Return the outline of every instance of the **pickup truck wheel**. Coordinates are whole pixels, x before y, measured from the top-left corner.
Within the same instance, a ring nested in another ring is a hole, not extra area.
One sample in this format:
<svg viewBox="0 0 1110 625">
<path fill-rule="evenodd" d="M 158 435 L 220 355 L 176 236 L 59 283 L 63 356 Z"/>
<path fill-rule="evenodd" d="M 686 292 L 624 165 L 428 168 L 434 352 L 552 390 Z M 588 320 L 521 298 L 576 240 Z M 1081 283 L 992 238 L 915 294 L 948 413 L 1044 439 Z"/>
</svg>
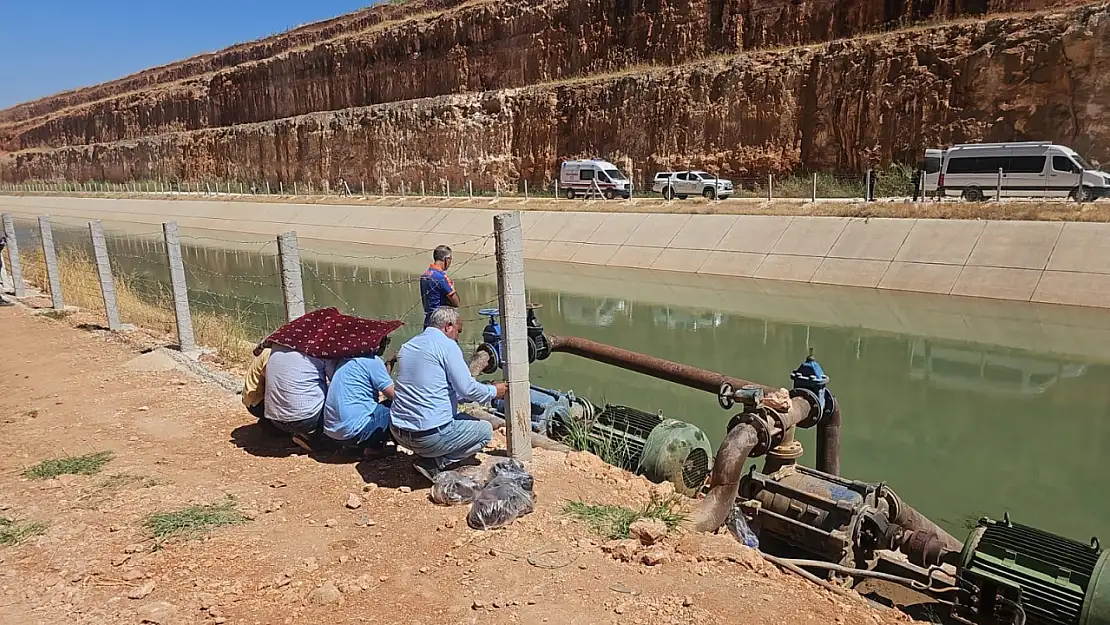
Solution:
<svg viewBox="0 0 1110 625">
<path fill-rule="evenodd" d="M 566 199 L 570 200 L 574 200 L 576 196 L 575 190 L 571 189 L 567 189 L 566 193 L 565 194 Z"/>
<path fill-rule="evenodd" d="M 674 199 L 675 195 L 673 187 L 668 186 L 663 189 L 663 198 L 669 201 Z"/>
<path fill-rule="evenodd" d="M 716 199 L 716 190 L 711 187 L 706 187 L 703 191 L 703 195 L 706 199 L 711 200 Z"/>
<path fill-rule="evenodd" d="M 609 200 L 613 200 L 616 196 L 613 190 L 612 189 L 608 189 L 603 192 L 603 195 L 604 199 Z"/>
</svg>

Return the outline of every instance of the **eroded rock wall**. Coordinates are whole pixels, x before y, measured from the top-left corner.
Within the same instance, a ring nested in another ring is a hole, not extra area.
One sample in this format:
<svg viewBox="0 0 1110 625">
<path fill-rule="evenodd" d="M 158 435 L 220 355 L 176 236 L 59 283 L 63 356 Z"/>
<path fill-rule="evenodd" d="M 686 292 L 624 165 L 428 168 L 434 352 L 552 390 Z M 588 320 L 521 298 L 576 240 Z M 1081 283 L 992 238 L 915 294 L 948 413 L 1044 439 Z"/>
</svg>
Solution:
<svg viewBox="0 0 1110 625">
<path fill-rule="evenodd" d="M 654 169 L 687 165 L 714 168 L 731 177 L 800 170 L 857 170 L 892 161 L 915 162 L 924 148 L 965 141 L 1050 139 L 1070 145 L 1096 159 L 1110 161 L 1110 125 L 1106 113 L 1110 91 L 1110 4 L 1102 3 L 1055 14 L 971 22 L 777 52 L 761 52 L 602 79 L 475 94 L 463 94 L 294 117 L 271 122 L 169 134 L 157 138 L 15 154 L 0 170 L 4 178 L 123 180 L 152 178 L 299 181 L 364 180 L 369 188 L 427 185 L 438 190 L 447 178 L 456 188 L 469 178 L 482 188 L 511 188 L 527 178 L 535 189 L 548 183 L 561 157 L 602 155 L 630 161 L 641 189 Z"/>
<path fill-rule="evenodd" d="M 471 2 L 428 2 L 426 10 L 402 13 L 367 10 L 358 18 L 310 32 L 323 39 L 306 46 L 307 34 L 298 31 L 156 71 L 109 87 L 89 91 L 99 97 L 80 103 L 88 94 L 76 93 L 35 109 L 41 113 L 6 123 L 0 112 L 0 149 L 15 150 L 109 142 L 177 131 L 220 127 L 458 93 L 480 92 L 633 71 L 646 66 L 667 66 L 720 54 L 829 41 L 925 20 L 943 20 L 991 12 L 1040 9 L 1054 0 L 759 0 L 511 0 Z"/>
</svg>

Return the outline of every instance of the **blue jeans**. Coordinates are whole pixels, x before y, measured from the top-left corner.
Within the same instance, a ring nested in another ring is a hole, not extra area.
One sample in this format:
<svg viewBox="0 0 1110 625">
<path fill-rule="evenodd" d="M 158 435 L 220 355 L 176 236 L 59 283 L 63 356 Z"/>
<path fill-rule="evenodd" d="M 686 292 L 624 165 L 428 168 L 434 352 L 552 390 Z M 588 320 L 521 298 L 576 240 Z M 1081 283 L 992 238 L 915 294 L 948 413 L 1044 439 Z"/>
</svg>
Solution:
<svg viewBox="0 0 1110 625">
<path fill-rule="evenodd" d="M 328 440 L 345 447 L 376 447 L 386 444 L 390 439 L 390 412 L 389 401 L 378 404 L 369 422 L 360 432 L 351 438 L 342 440 L 334 439 L 328 436 Z"/>
<path fill-rule="evenodd" d="M 414 432 L 392 427 L 390 429 L 396 442 L 411 450 L 418 456 L 434 459 L 440 468 L 473 457 L 493 440 L 493 429 L 489 423 L 464 414 L 458 414 L 453 420 L 438 428 L 422 432 Z"/>
</svg>

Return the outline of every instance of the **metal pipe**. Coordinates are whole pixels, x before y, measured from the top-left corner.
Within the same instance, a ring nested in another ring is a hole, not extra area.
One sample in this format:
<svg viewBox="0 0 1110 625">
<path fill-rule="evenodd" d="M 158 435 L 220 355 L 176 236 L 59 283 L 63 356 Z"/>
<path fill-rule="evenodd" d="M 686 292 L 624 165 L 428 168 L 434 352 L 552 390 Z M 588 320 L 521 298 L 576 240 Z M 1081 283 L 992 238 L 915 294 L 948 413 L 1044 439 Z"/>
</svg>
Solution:
<svg viewBox="0 0 1110 625">
<path fill-rule="evenodd" d="M 803 569 L 789 560 L 776 557 L 761 551 L 759 553 L 769 562 L 794 573 L 834 593 L 843 597 L 855 600 L 860 596 L 854 595 L 849 591 L 821 578 L 810 572 Z"/>
<path fill-rule="evenodd" d="M 840 573 L 851 576 L 869 578 L 896 583 L 913 589 L 919 592 L 932 592 L 941 593 L 955 591 L 958 587 L 951 585 L 940 588 L 935 588 L 913 579 L 882 572 L 855 568 L 818 560 L 783 558 L 777 558 L 778 563 L 784 564 L 788 563 L 801 567 L 816 568 Z"/>
<path fill-rule="evenodd" d="M 573 336 L 548 336 L 552 351 L 572 354 L 582 357 L 711 393 L 718 394 L 723 384 L 728 383 L 734 388 L 758 384 L 745 380 L 731 377 L 711 371 L 651 356 Z M 758 385 L 763 387 L 766 392 L 774 392 L 775 388 Z"/>
<path fill-rule="evenodd" d="M 694 524 L 697 531 L 714 532 L 724 523 L 736 500 L 745 462 L 761 442 L 769 448 L 788 431 L 807 417 L 811 408 L 809 402 L 803 398 L 792 398 L 790 410 L 781 416 L 781 421 L 775 424 L 770 434 L 772 440 L 762 441 L 756 429 L 750 424 L 740 424 L 729 431 L 716 454 L 710 479 L 709 491 L 694 516 Z"/>
<path fill-rule="evenodd" d="M 833 409 L 830 415 L 818 424 L 817 433 L 817 470 L 839 477 L 841 473 L 840 460 L 840 442 L 841 416 L 838 402 L 834 398 Z"/>
</svg>

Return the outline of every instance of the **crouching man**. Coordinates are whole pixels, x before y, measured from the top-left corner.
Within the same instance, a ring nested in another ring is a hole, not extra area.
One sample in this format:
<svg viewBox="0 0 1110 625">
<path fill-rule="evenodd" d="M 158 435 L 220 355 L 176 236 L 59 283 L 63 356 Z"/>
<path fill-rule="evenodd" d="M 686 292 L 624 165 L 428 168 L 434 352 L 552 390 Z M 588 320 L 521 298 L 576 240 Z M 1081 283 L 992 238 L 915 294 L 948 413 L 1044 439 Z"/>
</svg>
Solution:
<svg viewBox="0 0 1110 625">
<path fill-rule="evenodd" d="M 264 403 L 266 383 L 265 378 L 266 367 L 271 353 L 271 348 L 267 347 L 263 348 L 261 344 L 254 349 L 254 356 L 244 376 L 242 395 L 242 401 L 248 412 L 262 422 L 265 422 Z"/>
<path fill-rule="evenodd" d="M 394 384 L 382 357 L 391 339 L 382 337 L 377 350 L 366 355 L 344 360 L 338 366 L 331 380 L 324 408 L 323 431 L 328 440 L 348 449 L 354 449 L 367 453 L 383 450 L 390 437 L 390 403 L 394 396 Z"/>
<path fill-rule="evenodd" d="M 328 382 L 334 371 L 334 360 L 315 357 L 276 343 L 271 346 L 271 353 L 266 366 L 266 378 L 264 400 L 264 416 L 273 426 L 293 436 L 294 443 L 312 452 L 312 443 L 319 435 L 324 406 L 328 389 Z"/>
<path fill-rule="evenodd" d="M 439 306 L 428 316 L 428 328 L 407 342 L 399 349 L 394 397 L 391 409 L 391 432 L 395 441 L 413 451 L 419 457 L 413 467 L 431 481 L 441 471 L 472 458 L 492 440 L 492 428 L 489 423 L 458 413 L 459 400 L 487 404 L 494 398 L 505 396 L 506 383 L 483 384 L 474 379 L 457 341 L 464 326 L 457 308 Z"/>
</svg>

